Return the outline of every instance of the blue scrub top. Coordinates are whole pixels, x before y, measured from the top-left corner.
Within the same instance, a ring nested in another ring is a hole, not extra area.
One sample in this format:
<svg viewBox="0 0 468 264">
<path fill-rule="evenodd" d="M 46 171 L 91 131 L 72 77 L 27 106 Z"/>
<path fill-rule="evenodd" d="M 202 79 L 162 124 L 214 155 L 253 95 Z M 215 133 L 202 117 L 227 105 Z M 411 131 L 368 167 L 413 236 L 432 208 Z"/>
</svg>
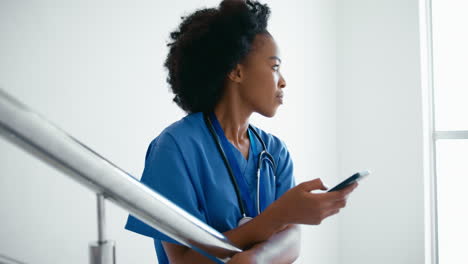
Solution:
<svg viewBox="0 0 468 264">
<path fill-rule="evenodd" d="M 226 167 L 201 113 L 193 113 L 167 127 L 162 133 L 151 142 L 146 153 L 145 164 L 141 182 L 173 202 L 186 211 L 215 229 L 222 233 L 235 228 L 241 216 L 236 193 Z M 252 126 L 257 131 L 264 142 L 268 151 L 274 157 L 277 167 L 275 183 L 272 167 L 265 162 L 261 172 L 261 192 L 266 192 L 267 206 L 295 185 L 292 160 L 284 143 L 276 137 Z M 232 150 L 246 180 L 252 201 L 256 202 L 256 176 L 258 155 L 262 150 L 261 142 L 256 142 L 250 146 L 257 148 L 249 151 L 249 155 L 247 161 L 238 149 L 231 144 Z M 149 226 L 131 215 L 129 215 L 125 229 L 153 238 L 159 263 L 163 264 L 170 263 L 160 241 L 165 241 L 177 244 L 179 243 Z M 258 141 L 258 137 L 253 138 Z"/>
</svg>

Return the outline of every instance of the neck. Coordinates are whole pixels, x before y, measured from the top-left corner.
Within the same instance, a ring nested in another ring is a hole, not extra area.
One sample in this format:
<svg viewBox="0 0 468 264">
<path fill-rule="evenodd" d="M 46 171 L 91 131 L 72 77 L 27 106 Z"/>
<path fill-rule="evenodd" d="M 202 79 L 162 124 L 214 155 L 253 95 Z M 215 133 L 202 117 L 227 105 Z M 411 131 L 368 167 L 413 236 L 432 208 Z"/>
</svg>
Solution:
<svg viewBox="0 0 468 264">
<path fill-rule="evenodd" d="M 237 97 L 232 95 L 227 95 L 223 97 L 223 98 L 215 108 L 215 114 L 222 128 L 227 139 L 236 146 L 240 146 L 244 144 L 249 141 L 247 131 L 249 123 L 249 119 L 252 113 L 251 111 L 247 110 L 248 108 L 243 105 L 241 100 Z"/>
</svg>

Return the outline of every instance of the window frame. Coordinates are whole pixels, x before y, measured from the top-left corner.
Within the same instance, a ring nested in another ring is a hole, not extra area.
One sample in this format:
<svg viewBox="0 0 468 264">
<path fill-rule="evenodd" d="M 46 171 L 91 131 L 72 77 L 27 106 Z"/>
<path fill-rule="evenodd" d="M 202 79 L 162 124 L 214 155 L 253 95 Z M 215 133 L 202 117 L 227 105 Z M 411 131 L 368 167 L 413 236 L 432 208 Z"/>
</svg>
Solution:
<svg viewBox="0 0 468 264">
<path fill-rule="evenodd" d="M 425 264 L 439 264 L 438 225 L 437 174 L 437 150 L 436 145 L 439 140 L 468 139 L 468 130 L 459 130 L 439 131 L 435 130 L 435 111 L 434 88 L 433 57 L 432 18 L 432 0 L 419 0 L 420 48 L 422 103 L 423 125 L 423 154 L 425 202 Z"/>
</svg>

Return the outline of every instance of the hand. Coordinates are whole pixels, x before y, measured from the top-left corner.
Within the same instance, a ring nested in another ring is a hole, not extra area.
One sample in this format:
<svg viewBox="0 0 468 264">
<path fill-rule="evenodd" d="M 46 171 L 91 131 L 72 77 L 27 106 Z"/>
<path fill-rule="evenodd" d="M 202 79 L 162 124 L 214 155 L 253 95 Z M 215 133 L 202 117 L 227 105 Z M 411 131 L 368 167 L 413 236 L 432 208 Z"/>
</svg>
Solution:
<svg viewBox="0 0 468 264">
<path fill-rule="evenodd" d="M 284 259 L 275 257 L 275 254 L 268 253 L 268 249 L 265 248 L 268 242 L 264 242 L 253 245 L 255 246 L 249 249 L 237 254 L 232 257 L 228 264 L 269 264 L 273 263 L 280 264 L 278 263 L 285 264 L 290 264 L 291 262 Z M 274 251 L 276 252 L 276 247 Z M 299 252 L 296 253 L 299 254 Z M 271 252 L 271 247 L 270 250 Z"/>
<path fill-rule="evenodd" d="M 320 179 L 316 179 L 302 183 L 288 191 L 266 209 L 266 210 L 274 210 L 273 214 L 278 221 L 283 224 L 298 224 L 319 225 L 325 218 L 338 213 L 340 209 L 345 207 L 348 196 L 357 186 L 359 184 L 355 183 L 339 191 L 323 193 L 310 193 L 314 190 L 327 190 Z"/>
<path fill-rule="evenodd" d="M 255 245 L 252 249 L 246 250 L 240 253 L 235 254 L 227 263 L 230 264 L 258 264 L 262 263 L 258 258 L 256 253 L 256 249 Z"/>
</svg>

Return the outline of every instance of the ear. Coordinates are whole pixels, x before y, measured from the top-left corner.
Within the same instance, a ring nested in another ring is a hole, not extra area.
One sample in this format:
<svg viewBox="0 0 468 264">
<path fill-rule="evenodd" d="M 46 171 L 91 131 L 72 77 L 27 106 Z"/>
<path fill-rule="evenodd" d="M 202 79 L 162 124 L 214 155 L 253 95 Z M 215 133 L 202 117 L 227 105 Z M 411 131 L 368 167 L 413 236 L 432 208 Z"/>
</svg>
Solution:
<svg viewBox="0 0 468 264">
<path fill-rule="evenodd" d="M 230 81 L 238 83 L 242 81 L 243 77 L 243 69 L 241 65 L 239 64 L 237 64 L 233 70 L 228 74 L 228 78 Z"/>
</svg>

